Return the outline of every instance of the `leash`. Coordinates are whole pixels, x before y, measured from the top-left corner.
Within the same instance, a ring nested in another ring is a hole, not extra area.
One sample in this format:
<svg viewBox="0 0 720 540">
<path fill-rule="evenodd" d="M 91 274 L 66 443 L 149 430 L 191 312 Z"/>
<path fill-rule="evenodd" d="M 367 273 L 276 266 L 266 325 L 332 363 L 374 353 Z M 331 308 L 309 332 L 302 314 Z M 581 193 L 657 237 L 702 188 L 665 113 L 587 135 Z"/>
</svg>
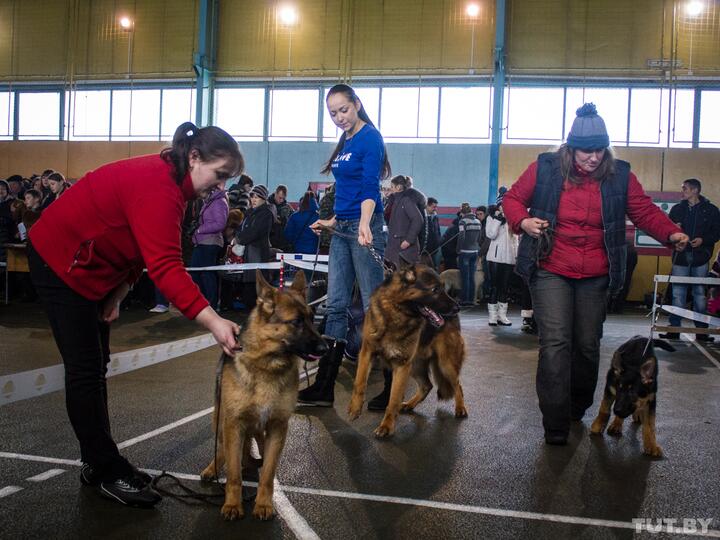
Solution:
<svg viewBox="0 0 720 540">
<path fill-rule="evenodd" d="M 372 244 L 368 244 L 362 247 L 366 247 L 369 250 L 370 254 L 375 261 L 380 265 L 384 272 L 389 273 L 393 273 L 394 269 L 385 263 L 383 259 L 377 252 Z M 339 231 L 335 228 L 322 225 L 321 228 L 329 233 L 329 234 L 338 236 L 339 237 L 351 240 L 357 240 L 357 236 L 351 234 L 345 233 Z"/>
</svg>

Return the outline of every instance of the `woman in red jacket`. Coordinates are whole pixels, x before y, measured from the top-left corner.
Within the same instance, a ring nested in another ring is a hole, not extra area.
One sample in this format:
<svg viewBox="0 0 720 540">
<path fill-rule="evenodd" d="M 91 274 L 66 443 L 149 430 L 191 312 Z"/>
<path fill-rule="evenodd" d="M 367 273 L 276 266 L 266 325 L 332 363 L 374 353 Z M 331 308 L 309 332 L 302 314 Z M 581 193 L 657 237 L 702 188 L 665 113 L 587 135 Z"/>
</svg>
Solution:
<svg viewBox="0 0 720 540">
<path fill-rule="evenodd" d="M 186 122 L 176 132 L 171 146 L 160 154 L 132 158 L 108 164 L 88 173 L 44 212 L 31 231 L 28 253 L 31 275 L 48 316 L 65 368 L 66 404 L 69 417 L 80 444 L 83 465 L 80 476 L 82 484 L 98 486 L 102 494 L 127 505 L 149 507 L 157 503 L 161 497 L 149 487 L 150 476 L 139 471 L 120 455 L 111 435 L 107 404 L 106 372 L 109 359 L 109 324 L 119 317 L 119 304 L 145 267 L 159 290 L 189 319 L 194 319 L 210 331 L 227 354 L 233 354 L 238 325 L 220 317 L 210 306 L 184 268 L 180 241 L 183 213 L 187 201 L 223 187 L 227 179 L 240 173 L 245 165 L 237 144 L 224 130 L 212 126 L 200 129 Z"/>
<path fill-rule="evenodd" d="M 556 152 L 543 154 L 523 173 L 504 198 L 505 215 L 514 232 L 523 234 L 518 252 L 516 271 L 529 283 L 540 340 L 540 351 L 536 384 L 547 444 L 566 445 L 571 420 L 580 421 L 593 400 L 599 368 L 599 351 L 608 293 L 615 294 L 623 287 L 627 253 L 625 242 L 625 216 L 660 242 L 674 243 L 680 251 L 689 239 L 648 197 L 627 163 L 613 156 L 604 122 L 592 104 L 586 104 L 578 110 L 567 140 Z"/>
</svg>

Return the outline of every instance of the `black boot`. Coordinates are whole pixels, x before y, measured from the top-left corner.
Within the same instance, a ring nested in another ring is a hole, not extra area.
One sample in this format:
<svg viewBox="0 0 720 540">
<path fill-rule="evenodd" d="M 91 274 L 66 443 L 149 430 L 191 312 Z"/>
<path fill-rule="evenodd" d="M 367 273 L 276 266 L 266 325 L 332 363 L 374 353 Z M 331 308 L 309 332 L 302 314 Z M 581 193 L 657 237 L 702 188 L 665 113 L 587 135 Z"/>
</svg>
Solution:
<svg viewBox="0 0 720 540">
<path fill-rule="evenodd" d="M 384 383 L 384 387 L 381 393 L 376 396 L 369 401 L 367 406 L 368 410 L 381 411 L 385 410 L 389 401 L 392 384 L 392 369 L 383 369 Z"/>
<path fill-rule="evenodd" d="M 334 391 L 335 381 L 344 355 L 346 340 L 335 340 L 333 345 L 329 343 L 330 347 L 328 351 L 319 361 L 319 367 L 315 383 L 309 387 L 299 392 L 298 397 L 298 404 L 325 407 L 332 407 L 334 400 Z"/>
</svg>

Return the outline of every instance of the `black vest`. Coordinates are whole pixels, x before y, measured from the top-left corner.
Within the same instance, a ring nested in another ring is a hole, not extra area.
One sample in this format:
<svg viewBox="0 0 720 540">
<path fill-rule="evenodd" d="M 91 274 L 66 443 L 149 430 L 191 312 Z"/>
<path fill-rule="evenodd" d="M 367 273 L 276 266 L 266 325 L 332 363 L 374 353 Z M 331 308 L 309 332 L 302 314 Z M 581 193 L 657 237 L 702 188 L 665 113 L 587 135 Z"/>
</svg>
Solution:
<svg viewBox="0 0 720 540">
<path fill-rule="evenodd" d="M 602 203 L 601 207 L 604 233 L 604 240 L 609 262 L 609 293 L 618 292 L 623 286 L 625 277 L 627 253 L 625 219 L 630 164 L 621 160 L 615 160 L 615 173 L 602 182 L 600 188 Z M 531 216 L 547 220 L 554 229 L 557 219 L 557 210 L 564 180 L 561 170 L 560 158 L 557 153 L 544 153 L 539 155 L 536 184 L 529 212 Z M 537 268 L 535 256 L 537 248 L 537 240 L 523 233 L 519 246 L 516 267 L 516 272 L 529 283 Z"/>
</svg>

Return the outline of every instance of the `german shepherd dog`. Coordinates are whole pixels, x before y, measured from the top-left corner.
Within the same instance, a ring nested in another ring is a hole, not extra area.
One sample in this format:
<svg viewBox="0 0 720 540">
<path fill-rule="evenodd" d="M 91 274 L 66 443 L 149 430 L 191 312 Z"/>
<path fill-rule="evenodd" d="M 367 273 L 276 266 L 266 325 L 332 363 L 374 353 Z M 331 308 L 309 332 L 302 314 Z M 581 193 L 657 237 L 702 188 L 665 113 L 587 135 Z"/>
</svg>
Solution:
<svg viewBox="0 0 720 540">
<path fill-rule="evenodd" d="M 214 425 L 218 426 L 218 454 L 201 473 L 202 480 L 214 479 L 225 463 L 227 476 L 225 499 L 221 512 L 226 520 L 243 518 L 241 472 L 243 463 L 249 464 L 251 440 L 255 437 L 262 456 L 262 467 L 253 516 L 260 519 L 270 519 L 274 512 L 272 502 L 274 478 L 287 435 L 289 419 L 295 409 L 299 383 L 298 356 L 313 360 L 327 351 L 327 345 L 313 326 L 311 310 L 305 301 L 305 274 L 298 271 L 291 286 L 281 291 L 270 286 L 258 270 L 256 274 L 258 299 L 242 336 L 242 351 L 223 364 L 219 398 L 215 404 Z"/>
<path fill-rule="evenodd" d="M 635 336 L 619 347 L 613 356 L 611 366 L 608 371 L 604 393 L 599 412 L 590 429 L 591 434 L 602 434 L 609 421 L 611 407 L 615 416 L 606 432 L 611 435 L 621 436 L 624 419 L 633 414 L 633 421 L 642 423 L 644 454 L 654 457 L 662 457 L 662 449 L 656 442 L 655 419 L 658 366 L 653 344 L 667 351 L 675 351 L 673 347 L 663 340 L 654 339 L 648 344 L 648 338 Z"/>
<path fill-rule="evenodd" d="M 375 431 L 377 438 L 393 435 L 399 411 L 410 412 L 425 399 L 433 386 L 429 377 L 430 371 L 438 388 L 438 399 L 455 399 L 455 416 L 459 418 L 468 416 L 459 377 L 465 354 L 464 340 L 461 335 L 457 304 L 447 295 L 437 273 L 429 267 L 421 264 L 405 265 L 401 264 L 400 268 L 386 278 L 382 285 L 371 296 L 369 309 L 365 317 L 362 342 L 352 397 L 347 411 L 351 419 L 355 419 L 361 414 L 372 358 L 378 358 L 384 366 L 392 368 L 393 378 L 389 402 L 383 420 Z M 417 391 L 410 400 L 402 402 L 409 375 L 417 382 Z"/>
</svg>

